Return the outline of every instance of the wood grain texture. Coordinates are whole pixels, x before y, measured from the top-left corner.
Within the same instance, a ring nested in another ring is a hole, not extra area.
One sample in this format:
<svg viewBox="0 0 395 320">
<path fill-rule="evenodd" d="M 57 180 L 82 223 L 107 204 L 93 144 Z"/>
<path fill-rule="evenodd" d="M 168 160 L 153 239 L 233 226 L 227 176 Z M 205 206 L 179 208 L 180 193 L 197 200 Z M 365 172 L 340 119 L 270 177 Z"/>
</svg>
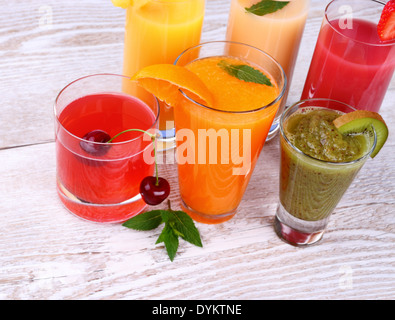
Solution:
<svg viewBox="0 0 395 320">
<path fill-rule="evenodd" d="M 231 221 L 218 225 L 198 224 L 204 247 L 199 249 L 183 241 L 173 264 L 169 261 L 163 246 L 154 244 L 161 230 L 136 232 L 117 225 L 102 225 L 83 221 L 66 212 L 57 196 L 55 185 L 55 151 L 53 127 L 52 105 L 59 90 L 69 82 L 86 74 L 121 71 L 122 61 L 124 10 L 113 7 L 110 0 L 70 1 L 0 0 L 0 164 L 0 212 L 2 219 L 0 226 L 0 299 L 395 299 L 395 166 L 392 160 L 395 149 L 394 127 L 395 115 L 395 84 L 393 79 L 382 107 L 382 114 L 390 127 L 390 136 L 384 148 L 376 158 L 367 162 L 337 208 L 322 242 L 318 245 L 303 249 L 292 247 L 279 240 L 273 230 L 272 223 L 278 200 L 279 147 L 277 138 L 265 145 L 237 215 Z M 326 1 L 314 0 L 310 10 L 288 102 L 296 102 L 300 96 L 320 26 Z M 224 40 L 229 8 L 229 0 L 208 0 L 202 41 Z M 163 176 L 169 179 L 173 188 L 171 198 L 175 208 L 179 200 L 175 165 L 162 165 L 160 169 Z"/>
</svg>

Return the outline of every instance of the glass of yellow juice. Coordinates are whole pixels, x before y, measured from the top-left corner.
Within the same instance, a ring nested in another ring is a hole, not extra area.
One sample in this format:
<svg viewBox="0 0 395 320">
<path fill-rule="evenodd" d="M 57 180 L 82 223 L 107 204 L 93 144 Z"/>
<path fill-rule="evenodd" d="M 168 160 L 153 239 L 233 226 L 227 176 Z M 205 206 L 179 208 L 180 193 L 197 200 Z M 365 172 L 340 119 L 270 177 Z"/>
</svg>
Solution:
<svg viewBox="0 0 395 320">
<path fill-rule="evenodd" d="M 279 2 L 279 4 L 269 9 L 265 5 L 261 0 L 231 0 L 231 6 L 227 29 L 226 40 L 242 42 L 256 47 L 264 51 L 276 59 L 284 69 L 288 82 L 287 89 L 280 107 L 268 136 L 268 140 L 274 137 L 278 131 L 279 127 L 278 123 L 285 106 L 301 41 L 310 5 L 310 0 L 292 0 L 285 2 Z"/>
<path fill-rule="evenodd" d="M 211 224 L 219 223 L 229 220 L 234 216 L 243 196 L 285 91 L 286 85 L 286 76 L 281 66 L 271 57 L 261 50 L 245 44 L 225 41 L 215 41 L 198 45 L 187 50 L 178 57 L 175 64 L 187 68 L 199 76 L 213 95 L 213 104 L 209 106 L 199 103 L 185 93 L 174 110 L 175 116 L 177 151 L 176 156 L 178 167 L 179 185 L 183 208 L 195 221 Z"/>
<path fill-rule="evenodd" d="M 205 9 L 205 0 L 137 0 L 126 8 L 126 18 L 124 44 L 124 57 L 123 74 L 127 76 L 132 76 L 139 70 L 149 65 L 163 63 L 173 63 L 179 54 L 189 47 L 194 46 L 200 43 L 201 33 Z M 173 108 L 161 102 L 160 111 L 159 128 L 161 135 L 158 146 L 159 150 L 174 147 L 174 123 Z M 123 89 L 126 93 L 135 94 L 134 90 L 136 90 L 129 81 L 125 80 Z"/>
</svg>

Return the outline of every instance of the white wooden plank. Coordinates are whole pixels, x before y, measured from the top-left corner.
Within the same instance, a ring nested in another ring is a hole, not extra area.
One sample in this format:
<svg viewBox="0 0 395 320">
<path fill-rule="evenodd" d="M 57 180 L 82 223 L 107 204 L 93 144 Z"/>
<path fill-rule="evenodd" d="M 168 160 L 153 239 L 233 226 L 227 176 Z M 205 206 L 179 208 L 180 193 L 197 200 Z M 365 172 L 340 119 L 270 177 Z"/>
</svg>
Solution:
<svg viewBox="0 0 395 320">
<path fill-rule="evenodd" d="M 0 135 L 0 212 L 2 220 L 0 227 L 0 299 L 392 299 L 395 295 L 395 219 L 395 167 L 392 160 L 395 147 L 395 139 L 391 132 L 395 118 L 395 82 L 393 78 L 382 109 L 382 114 L 390 126 L 390 137 L 381 153 L 373 160 L 368 161 L 337 208 L 322 242 L 318 246 L 302 249 L 292 247 L 279 240 L 273 231 L 272 224 L 278 200 L 278 137 L 266 144 L 237 215 L 231 221 L 218 225 L 197 224 L 205 247 L 199 249 L 183 241 L 174 262 L 170 262 L 162 245 L 154 245 L 160 231 L 136 232 L 118 225 L 101 225 L 80 220 L 66 211 L 57 196 L 55 185 L 55 154 L 53 136 L 52 104 L 58 91 L 70 81 L 82 75 L 99 72 L 121 72 L 124 12 L 112 6 L 111 1 L 32 1 L 28 0 L 2 1 L 0 7 L 0 94 L 1 98 Z M 299 98 L 322 20 L 324 1 L 313 0 L 303 39 L 289 100 L 294 103 Z M 229 6 L 228 0 L 208 0 L 202 41 L 224 40 Z M 171 181 L 173 206 L 177 208 L 179 199 L 175 166 L 161 165 L 161 174 Z M 52 10 L 52 26 L 39 25 L 47 8 Z"/>
</svg>

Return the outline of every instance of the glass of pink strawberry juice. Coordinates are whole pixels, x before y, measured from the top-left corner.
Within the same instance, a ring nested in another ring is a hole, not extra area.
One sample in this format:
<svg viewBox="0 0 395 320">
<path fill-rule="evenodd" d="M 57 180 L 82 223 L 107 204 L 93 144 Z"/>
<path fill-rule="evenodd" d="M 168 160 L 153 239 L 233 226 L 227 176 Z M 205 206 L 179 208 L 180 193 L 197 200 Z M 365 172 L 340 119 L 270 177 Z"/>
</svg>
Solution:
<svg viewBox="0 0 395 320">
<path fill-rule="evenodd" d="M 61 200 L 69 211 L 83 219 L 97 222 L 110 223 L 122 222 L 141 212 L 146 206 L 139 193 L 139 184 L 144 177 L 154 174 L 153 144 L 148 135 L 141 132 L 129 132 L 122 134 L 110 143 L 103 142 L 96 136 L 93 140 L 87 141 L 85 135 L 92 136 L 92 132 L 103 131 L 112 137 L 127 129 L 140 129 L 154 132 L 158 126 L 159 108 L 156 98 L 139 88 L 135 97 L 122 92 L 122 82 L 126 77 L 118 75 L 103 74 L 84 77 L 69 84 L 57 96 L 54 107 L 55 117 L 56 158 L 57 164 L 57 190 Z"/>
<path fill-rule="evenodd" d="M 373 0 L 334 0 L 326 6 L 325 14 L 305 84 L 301 99 L 320 98 L 328 98 L 344 102 L 356 108 L 378 112 L 380 108 L 395 68 L 395 41 L 381 41 L 378 35 L 377 26 L 385 3 Z"/>
</svg>

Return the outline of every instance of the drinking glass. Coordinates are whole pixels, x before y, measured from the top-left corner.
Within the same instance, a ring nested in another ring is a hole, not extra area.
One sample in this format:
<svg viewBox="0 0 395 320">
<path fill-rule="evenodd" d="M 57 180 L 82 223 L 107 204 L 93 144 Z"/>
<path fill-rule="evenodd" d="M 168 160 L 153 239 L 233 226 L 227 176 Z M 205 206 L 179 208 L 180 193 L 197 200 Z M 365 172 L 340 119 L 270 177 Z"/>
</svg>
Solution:
<svg viewBox="0 0 395 320">
<path fill-rule="evenodd" d="M 199 44 L 201 36 L 202 26 L 205 10 L 205 0 L 149 0 L 140 5 L 138 1 L 127 8 L 124 41 L 124 57 L 123 74 L 131 77 L 138 71 L 144 67 L 155 64 L 166 63 L 172 64 L 181 52 L 188 48 Z M 159 128 L 161 136 L 158 147 L 160 149 L 168 149 L 175 147 L 174 138 L 175 134 L 173 108 L 160 101 L 160 111 Z M 135 87 L 129 81 L 125 81 L 124 86 L 125 92 L 134 94 Z"/>
<path fill-rule="evenodd" d="M 357 109 L 368 110 L 378 112 L 380 108 L 395 68 L 395 41 L 381 41 L 378 36 L 377 27 L 385 2 L 373 0 L 334 0 L 326 7 L 324 17 L 302 94 L 300 99 L 321 98 L 328 98 L 341 101 L 351 105 Z"/>
<path fill-rule="evenodd" d="M 303 246 L 316 243 L 322 238 L 328 223 L 330 216 L 357 174 L 371 154 L 376 144 L 376 135 L 372 138 L 366 138 L 367 145 L 362 155 L 354 160 L 346 162 L 334 162 L 319 160 L 306 154 L 295 146 L 289 139 L 285 128 L 290 117 L 296 114 L 317 109 L 326 109 L 333 110 L 341 114 L 356 110 L 345 103 L 328 99 L 310 99 L 298 102 L 285 111 L 280 119 L 280 143 L 281 153 L 280 176 L 280 200 L 275 217 L 274 228 L 279 237 L 289 243 L 296 246 Z"/>
<path fill-rule="evenodd" d="M 159 113 L 159 106 L 155 97 L 146 92 L 141 96 L 132 96 L 125 94 L 122 90 L 122 84 L 126 77 L 112 74 L 99 74 L 81 78 L 68 84 L 57 96 L 54 107 L 55 123 L 57 189 L 60 199 L 68 210 L 75 215 L 86 220 L 105 223 L 122 222 L 141 212 L 146 206 L 139 193 L 139 184 L 144 177 L 154 174 L 153 144 L 149 136 L 141 132 L 132 132 L 126 133 L 111 143 L 88 141 L 82 138 L 87 134 L 97 130 L 102 130 L 106 132 L 112 137 L 127 129 L 140 129 L 152 131 L 157 128 Z"/>
<path fill-rule="evenodd" d="M 186 66 L 198 62 L 205 63 L 211 59 L 216 59 L 220 60 L 227 57 L 233 57 L 259 67 L 266 71 L 276 83 L 278 88 L 278 93 L 271 102 L 256 109 L 251 110 L 247 103 L 240 111 L 230 111 L 224 107 L 220 108 L 215 105 L 211 107 L 201 104 L 183 92 L 183 100 L 174 108 L 175 115 L 179 185 L 183 209 L 196 221 L 211 224 L 223 222 L 230 219 L 234 216 L 245 191 L 253 170 L 285 91 L 286 83 L 286 76 L 280 65 L 270 56 L 257 48 L 241 43 L 222 41 L 215 41 L 198 45 L 183 52 L 176 61 L 175 65 Z M 227 83 L 217 83 L 216 87 L 208 87 L 213 93 L 220 87 L 226 89 L 226 95 L 231 97 L 242 94 L 238 85 Z M 183 155 L 186 150 L 192 152 L 192 157 Z M 235 159 L 240 155 L 241 160 Z M 246 101 L 251 101 L 247 96 Z"/>
<path fill-rule="evenodd" d="M 246 9 L 259 2 L 258 0 L 232 0 L 227 29 L 226 40 L 241 42 L 257 47 L 272 56 L 283 68 L 287 77 L 287 89 L 284 95 L 283 102 L 278 111 L 268 135 L 267 140 L 271 139 L 278 133 L 279 125 L 279 119 L 285 107 L 291 83 L 295 65 L 310 5 L 310 0 L 292 0 L 284 7 L 274 13 L 266 14 L 261 16 L 247 11 Z"/>
</svg>

